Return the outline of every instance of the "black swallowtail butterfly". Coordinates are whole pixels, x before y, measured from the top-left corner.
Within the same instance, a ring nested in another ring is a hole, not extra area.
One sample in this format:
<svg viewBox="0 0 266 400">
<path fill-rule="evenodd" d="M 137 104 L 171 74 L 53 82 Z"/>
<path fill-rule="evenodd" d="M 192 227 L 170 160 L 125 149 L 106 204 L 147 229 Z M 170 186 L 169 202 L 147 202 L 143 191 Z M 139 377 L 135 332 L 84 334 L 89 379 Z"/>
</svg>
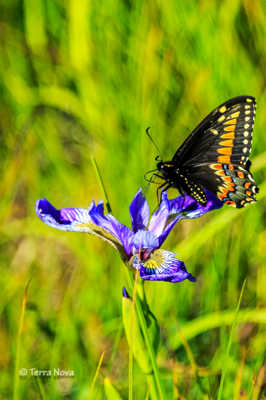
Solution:
<svg viewBox="0 0 266 400">
<path fill-rule="evenodd" d="M 160 187 L 164 190 L 174 187 L 178 189 L 181 194 L 187 193 L 200 204 L 205 205 L 207 200 L 203 188 L 205 188 L 216 195 L 218 199 L 230 205 L 240 208 L 256 200 L 257 186 L 249 170 L 251 163 L 248 159 L 252 144 L 252 137 L 256 107 L 255 98 L 250 96 L 240 96 L 231 99 L 222 104 L 209 114 L 192 132 L 178 149 L 171 160 L 166 162 L 161 161 L 157 162 L 157 169 L 162 175 L 157 175 L 165 181 Z"/>
</svg>

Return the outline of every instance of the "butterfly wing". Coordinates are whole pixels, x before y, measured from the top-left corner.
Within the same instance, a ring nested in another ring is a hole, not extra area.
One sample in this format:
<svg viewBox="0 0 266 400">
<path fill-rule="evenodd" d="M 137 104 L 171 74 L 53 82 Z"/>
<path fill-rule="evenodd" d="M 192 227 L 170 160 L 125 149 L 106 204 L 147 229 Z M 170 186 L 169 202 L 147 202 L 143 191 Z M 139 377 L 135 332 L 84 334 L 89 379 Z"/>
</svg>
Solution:
<svg viewBox="0 0 266 400">
<path fill-rule="evenodd" d="M 214 110 L 197 126 L 180 147 L 175 154 L 172 161 L 176 162 L 176 165 L 182 168 L 204 163 L 214 162 L 226 164 L 242 165 L 246 165 L 250 153 L 252 142 L 252 137 L 256 107 L 256 102 L 254 97 L 248 96 L 240 96 L 229 100 L 222 104 Z"/>
<path fill-rule="evenodd" d="M 244 166 L 232 164 L 212 163 L 208 163 L 196 165 L 186 171 L 186 174 L 192 182 L 198 183 L 216 195 L 218 199 L 230 205 L 240 208 L 248 204 L 255 202 L 258 189 L 252 175 L 249 171 L 250 161 Z"/>
</svg>

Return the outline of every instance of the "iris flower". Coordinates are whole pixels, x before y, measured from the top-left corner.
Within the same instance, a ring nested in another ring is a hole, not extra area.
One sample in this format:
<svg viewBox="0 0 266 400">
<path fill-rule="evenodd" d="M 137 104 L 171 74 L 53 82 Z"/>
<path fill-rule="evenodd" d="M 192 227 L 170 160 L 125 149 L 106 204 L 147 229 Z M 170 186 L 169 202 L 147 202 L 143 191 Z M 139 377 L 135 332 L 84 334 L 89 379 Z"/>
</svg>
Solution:
<svg viewBox="0 0 266 400">
<path fill-rule="evenodd" d="M 54 228 L 66 231 L 84 232 L 95 235 L 107 242 L 117 250 L 125 264 L 129 267 L 138 270 L 140 276 L 143 280 L 177 282 L 185 280 L 195 281 L 194 277 L 187 271 L 183 262 L 178 259 L 176 254 L 160 248 L 177 222 L 186 218 L 190 219 L 199 217 L 209 211 L 222 207 L 223 203 L 216 198 L 212 193 L 205 191 L 207 202 L 204 207 L 187 195 L 178 197 L 171 200 L 167 198 L 167 192 L 163 191 L 161 195 L 161 201 L 157 210 L 150 216 L 148 204 L 140 188 L 134 197 L 129 209 L 131 219 L 132 229 L 122 224 L 112 214 L 104 214 L 104 205 L 102 200 L 96 205 L 93 200 L 88 209 L 80 208 L 67 208 L 57 209 L 45 199 L 41 199 L 36 202 L 36 212 L 39 218 L 46 224 Z"/>
</svg>

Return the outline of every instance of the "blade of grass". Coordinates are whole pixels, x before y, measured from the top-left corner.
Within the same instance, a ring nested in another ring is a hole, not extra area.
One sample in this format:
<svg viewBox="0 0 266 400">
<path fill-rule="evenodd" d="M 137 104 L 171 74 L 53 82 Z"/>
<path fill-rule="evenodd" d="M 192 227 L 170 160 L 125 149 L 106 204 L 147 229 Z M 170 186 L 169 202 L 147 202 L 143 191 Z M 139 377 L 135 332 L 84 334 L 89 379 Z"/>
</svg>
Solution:
<svg viewBox="0 0 266 400">
<path fill-rule="evenodd" d="M 95 374 L 93 379 L 92 382 L 89 392 L 88 397 L 88 399 L 92 399 L 94 397 L 92 397 L 95 385 L 96 380 L 98 376 L 102 363 L 104 356 L 104 352 L 102 352 L 102 353 L 99 360 Z"/>
<path fill-rule="evenodd" d="M 235 312 L 235 314 L 232 326 L 230 332 L 225 358 L 223 365 L 222 374 L 219 388 L 217 400 L 221 400 L 223 391 L 224 383 L 226 376 L 228 368 L 228 364 L 230 364 L 226 361 L 229 360 L 230 353 L 232 342 L 233 333 L 237 323 L 237 319 L 239 310 L 243 295 L 246 284 L 246 279 L 245 279 L 242 286 L 241 291 L 238 302 Z"/>
<path fill-rule="evenodd" d="M 230 325 L 234 322 L 235 311 L 224 311 L 208 314 L 204 316 L 197 318 L 190 322 L 182 326 L 182 331 L 184 336 L 188 341 L 196 336 L 212 329 L 220 327 L 226 325 Z M 266 324 L 266 309 L 247 309 L 239 311 L 238 316 L 238 323 L 251 322 L 261 324 Z M 170 347 L 177 349 L 182 345 L 182 342 L 177 331 L 176 335 L 172 335 L 169 339 Z"/>
<path fill-rule="evenodd" d="M 21 347 L 21 339 L 24 321 L 24 317 L 26 308 L 26 304 L 27 296 L 29 285 L 31 281 L 31 277 L 26 285 L 23 296 L 22 303 L 20 318 L 18 333 L 17 339 L 16 354 L 15 364 L 14 379 L 14 385 L 13 400 L 17 400 L 19 397 L 18 393 L 19 383 L 19 367 L 20 363 Z"/>
</svg>

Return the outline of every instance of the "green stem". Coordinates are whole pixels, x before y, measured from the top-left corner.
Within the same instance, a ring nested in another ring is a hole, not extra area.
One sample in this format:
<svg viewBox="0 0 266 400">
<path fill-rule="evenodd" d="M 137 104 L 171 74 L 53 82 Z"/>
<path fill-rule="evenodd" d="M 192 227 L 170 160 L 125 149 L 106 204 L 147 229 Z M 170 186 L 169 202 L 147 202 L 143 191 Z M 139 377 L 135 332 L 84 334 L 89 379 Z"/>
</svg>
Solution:
<svg viewBox="0 0 266 400">
<path fill-rule="evenodd" d="M 141 304 L 138 296 L 136 296 L 136 307 L 137 313 L 141 328 L 143 334 L 147 349 L 151 361 L 154 377 L 154 381 L 150 379 L 150 385 L 152 385 L 153 383 L 153 388 L 150 387 L 151 392 L 155 392 L 156 390 L 154 385 L 155 381 L 156 383 L 160 400 L 163 400 L 165 397 L 163 393 L 162 385 L 159 372 L 159 369 L 157 365 L 155 356 L 154 352 L 149 336 L 145 318 L 143 313 L 142 306 Z M 132 273 L 128 270 L 127 269 L 127 274 L 128 282 L 131 292 L 133 292 L 133 286 L 134 288 Z"/>
<path fill-rule="evenodd" d="M 154 374 L 153 373 L 146 376 L 146 377 L 148 385 L 150 398 L 153 400 L 157 400 L 158 396 L 157 398 L 156 383 L 154 378 Z"/>
</svg>

